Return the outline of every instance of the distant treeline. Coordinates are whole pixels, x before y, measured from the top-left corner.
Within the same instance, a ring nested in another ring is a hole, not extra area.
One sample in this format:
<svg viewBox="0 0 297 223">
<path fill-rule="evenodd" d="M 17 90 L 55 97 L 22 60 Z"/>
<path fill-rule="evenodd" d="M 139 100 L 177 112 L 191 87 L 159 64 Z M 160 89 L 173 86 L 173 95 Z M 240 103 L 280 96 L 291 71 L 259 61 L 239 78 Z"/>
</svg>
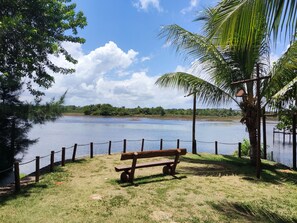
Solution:
<svg viewBox="0 0 297 223">
<path fill-rule="evenodd" d="M 84 115 L 105 116 L 151 116 L 149 115 L 156 116 L 189 116 L 193 114 L 191 109 L 165 109 L 160 106 L 148 108 L 148 107 L 141 108 L 139 106 L 135 108 L 115 107 L 109 104 L 99 104 L 95 105 L 90 105 L 79 107 L 81 106 L 64 106 L 64 113 L 83 113 Z M 242 113 L 237 110 L 233 110 L 232 108 L 228 109 L 216 109 L 210 108 L 212 109 L 197 109 L 197 115 L 202 116 L 221 117 L 225 117 L 238 116 Z"/>
</svg>

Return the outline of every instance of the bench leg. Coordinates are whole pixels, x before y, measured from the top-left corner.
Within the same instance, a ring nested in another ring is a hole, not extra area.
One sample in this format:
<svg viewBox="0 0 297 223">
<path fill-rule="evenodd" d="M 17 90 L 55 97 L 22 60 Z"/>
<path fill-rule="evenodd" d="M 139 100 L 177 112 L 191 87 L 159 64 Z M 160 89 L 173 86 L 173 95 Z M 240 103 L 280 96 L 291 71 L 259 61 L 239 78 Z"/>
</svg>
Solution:
<svg viewBox="0 0 297 223">
<path fill-rule="evenodd" d="M 125 182 L 124 183 L 129 181 L 130 176 L 129 173 L 125 172 L 122 172 L 121 177 L 120 175 L 121 182 Z"/>
<path fill-rule="evenodd" d="M 163 174 L 166 175 L 170 175 L 172 171 L 172 167 L 171 169 L 170 165 L 165 165 L 163 168 Z"/>
</svg>

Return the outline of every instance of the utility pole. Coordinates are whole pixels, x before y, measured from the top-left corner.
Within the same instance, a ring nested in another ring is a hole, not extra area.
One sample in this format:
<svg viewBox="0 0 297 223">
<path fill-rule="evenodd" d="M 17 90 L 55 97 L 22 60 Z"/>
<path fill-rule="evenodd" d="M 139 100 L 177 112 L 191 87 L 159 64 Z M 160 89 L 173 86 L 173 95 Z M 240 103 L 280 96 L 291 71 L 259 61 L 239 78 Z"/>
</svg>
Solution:
<svg viewBox="0 0 297 223">
<path fill-rule="evenodd" d="M 183 97 L 189 97 L 187 96 L 193 95 L 193 107 L 192 124 L 192 152 L 193 154 L 197 154 L 197 150 L 196 139 L 196 110 L 197 110 L 196 107 L 196 102 L 197 104 L 196 99 L 197 95 L 196 95 L 197 93 L 195 92 L 193 92 Z"/>
<path fill-rule="evenodd" d="M 297 113 L 296 109 L 293 114 L 293 120 L 292 124 L 293 132 L 292 130 L 293 138 L 292 136 L 293 144 L 293 152 L 292 150 L 293 156 L 293 169 L 296 170 L 296 128 L 297 116 L 296 111 Z M 294 87 L 295 101 L 295 106 L 297 109 L 297 88 L 296 83 Z"/>
<path fill-rule="evenodd" d="M 192 130 L 192 152 L 193 154 L 197 154 L 197 148 L 195 135 L 196 133 L 196 93 L 194 93 L 193 96 L 193 115 Z"/>
<path fill-rule="evenodd" d="M 256 170 L 256 175 L 258 179 L 260 178 L 261 170 L 261 106 L 260 89 L 260 76 L 259 65 L 258 63 L 256 68 L 257 76 L 257 87 L 256 85 L 257 91 L 257 157 L 256 166 L 257 172 Z"/>
</svg>

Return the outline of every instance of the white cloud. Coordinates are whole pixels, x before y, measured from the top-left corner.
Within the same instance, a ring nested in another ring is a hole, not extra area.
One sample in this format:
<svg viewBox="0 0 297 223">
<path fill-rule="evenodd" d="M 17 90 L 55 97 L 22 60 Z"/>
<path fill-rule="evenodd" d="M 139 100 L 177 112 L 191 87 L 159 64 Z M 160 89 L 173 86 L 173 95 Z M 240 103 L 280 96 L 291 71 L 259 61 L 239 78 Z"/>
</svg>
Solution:
<svg viewBox="0 0 297 223">
<path fill-rule="evenodd" d="M 152 7 L 156 9 L 160 12 L 164 11 L 163 10 L 161 6 L 160 5 L 160 1 L 158 0 L 138 0 L 134 2 L 133 5 L 135 7 L 139 10 L 142 10 L 147 11 L 149 7 Z"/>
<path fill-rule="evenodd" d="M 154 84 L 158 77 L 149 75 L 148 70 L 144 69 L 136 71 L 131 71 L 131 65 L 140 61 L 145 61 L 150 58 L 144 56 L 141 60 L 137 58 L 138 53 L 132 49 L 125 52 L 121 49 L 113 42 L 109 42 L 104 45 L 95 49 L 87 54 L 84 53 L 80 44 L 64 44 L 64 46 L 72 55 L 76 56 L 78 63 L 74 65 L 67 63 L 62 57 L 56 58 L 50 58 L 58 65 L 72 67 L 76 69 L 75 73 L 66 75 L 58 74 L 54 74 L 55 80 L 55 84 L 49 89 L 45 91 L 46 95 L 43 101 L 47 101 L 53 97 L 57 98 L 63 94 L 68 89 L 65 104 L 81 106 L 91 104 L 97 104 L 108 103 L 114 106 L 137 107 L 137 106 L 146 107 L 151 107 L 162 106 L 166 108 L 170 108 L 191 107 L 191 99 L 184 98 L 184 92 L 173 89 L 161 88 Z M 29 98 L 28 93 L 22 96 L 25 100 Z"/>
<path fill-rule="evenodd" d="M 189 6 L 181 10 L 181 13 L 184 14 L 188 13 L 195 9 L 198 5 L 198 0 L 190 0 L 190 2 Z"/>
<path fill-rule="evenodd" d="M 141 60 L 141 62 L 143 62 L 147 61 L 151 59 L 150 57 L 142 57 Z"/>
</svg>

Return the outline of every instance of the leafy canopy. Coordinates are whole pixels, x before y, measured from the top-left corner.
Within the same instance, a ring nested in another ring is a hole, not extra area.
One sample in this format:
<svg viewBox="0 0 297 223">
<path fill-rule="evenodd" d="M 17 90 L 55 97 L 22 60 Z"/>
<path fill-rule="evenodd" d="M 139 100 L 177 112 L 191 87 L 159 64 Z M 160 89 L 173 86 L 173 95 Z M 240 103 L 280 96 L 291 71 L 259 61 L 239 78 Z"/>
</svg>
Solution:
<svg viewBox="0 0 297 223">
<path fill-rule="evenodd" d="M 74 70 L 57 66 L 51 62 L 48 55 L 64 55 L 65 59 L 72 63 L 78 62 L 62 47 L 62 42 L 67 41 L 75 43 L 85 43 L 84 39 L 76 36 L 78 28 L 82 28 L 87 24 L 86 19 L 82 12 L 75 12 L 76 4 L 70 4 L 71 0 L 0 0 L 0 75 L 13 76 L 15 81 L 23 81 L 26 85 L 31 94 L 38 98 L 44 94 L 41 90 L 38 90 L 39 87 L 46 89 L 52 86 L 55 78 L 49 74 L 49 70 L 55 73 L 67 74 L 75 71 Z"/>
</svg>

